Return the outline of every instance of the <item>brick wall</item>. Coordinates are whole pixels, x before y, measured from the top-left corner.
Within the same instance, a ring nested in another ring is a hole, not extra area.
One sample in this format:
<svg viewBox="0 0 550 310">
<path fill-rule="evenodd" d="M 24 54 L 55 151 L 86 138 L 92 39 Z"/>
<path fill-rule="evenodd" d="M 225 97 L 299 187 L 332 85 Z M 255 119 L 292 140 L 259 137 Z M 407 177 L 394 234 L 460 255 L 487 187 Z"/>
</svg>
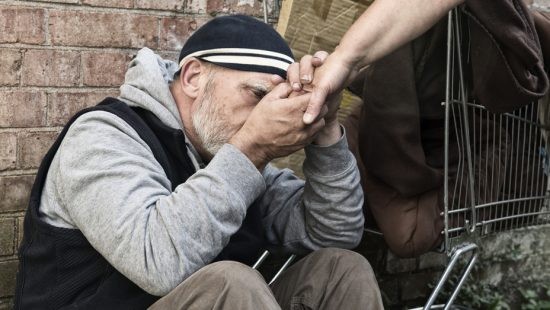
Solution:
<svg viewBox="0 0 550 310">
<path fill-rule="evenodd" d="M 127 63 L 141 47 L 147 46 L 168 58 L 176 60 L 182 44 L 189 35 L 213 16 L 220 14 L 242 13 L 263 18 L 263 3 L 252 0 L 62 0 L 53 1 L 43 0 L 39 1 L 0 1 L 0 309 L 11 309 L 17 266 L 17 250 L 22 238 L 22 224 L 30 190 L 40 161 L 68 118 L 78 110 L 95 104 L 105 96 L 116 96 L 124 75 Z M 268 0 L 270 22 L 278 20 L 274 1 Z"/>
</svg>

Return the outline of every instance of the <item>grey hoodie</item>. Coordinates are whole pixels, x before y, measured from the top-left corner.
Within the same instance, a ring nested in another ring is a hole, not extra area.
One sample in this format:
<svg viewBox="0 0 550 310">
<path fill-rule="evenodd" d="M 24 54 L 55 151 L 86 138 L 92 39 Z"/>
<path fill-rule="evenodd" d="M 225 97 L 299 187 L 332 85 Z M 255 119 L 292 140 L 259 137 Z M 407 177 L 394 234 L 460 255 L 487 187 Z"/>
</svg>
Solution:
<svg viewBox="0 0 550 310">
<path fill-rule="evenodd" d="M 344 138 L 332 146 L 322 147 L 312 145 L 307 147 L 304 168 L 305 182 L 297 177 L 288 169 L 279 170 L 268 164 L 261 174 L 244 154 L 230 144 L 224 145 L 209 163 L 202 169 L 201 160 L 188 141 L 190 155 L 198 171 L 172 192 L 170 182 L 148 146 L 129 125 L 113 114 L 102 111 L 95 111 L 83 115 L 71 126 L 54 158 L 48 173 L 39 210 L 43 219 L 51 225 L 80 230 L 92 245 L 110 264 L 148 293 L 159 296 L 165 295 L 200 268 L 210 263 L 221 251 L 239 228 L 250 206 L 257 203 L 263 215 L 262 223 L 269 242 L 283 246 L 295 252 L 303 252 L 329 246 L 351 248 L 357 245 L 361 238 L 364 220 L 362 210 L 363 196 L 356 164 Z M 178 66 L 173 62 L 164 60 L 145 47 L 131 63 L 119 99 L 132 106 L 138 106 L 153 112 L 164 124 L 177 129 L 183 128 L 175 102 L 169 90 L 169 83 Z"/>
</svg>

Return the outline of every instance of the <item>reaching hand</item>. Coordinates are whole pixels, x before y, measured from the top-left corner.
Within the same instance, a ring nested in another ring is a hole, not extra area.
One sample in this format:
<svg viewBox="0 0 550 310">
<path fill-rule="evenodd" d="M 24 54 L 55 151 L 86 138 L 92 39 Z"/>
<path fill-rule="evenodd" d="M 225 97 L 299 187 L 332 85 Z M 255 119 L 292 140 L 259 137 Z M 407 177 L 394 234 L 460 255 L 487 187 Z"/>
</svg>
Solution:
<svg viewBox="0 0 550 310">
<path fill-rule="evenodd" d="M 325 61 L 328 56 L 328 53 L 324 51 L 319 51 L 312 55 L 306 55 L 301 58 L 300 63 L 296 62 L 290 65 L 287 72 L 287 78 L 289 83 L 292 87 L 294 91 L 311 90 L 311 82 L 313 81 L 314 73 L 318 67 L 320 67 Z"/>
<path fill-rule="evenodd" d="M 334 53 L 328 57 L 320 67 L 316 69 L 311 83 L 309 87 L 312 93 L 307 110 L 304 115 L 303 120 L 304 124 L 310 124 L 317 119 L 322 108 L 326 102 L 334 102 L 334 99 L 330 96 L 339 94 L 344 88 L 353 78 L 357 74 L 357 70 L 350 64 L 347 64 L 343 61 Z M 330 106 L 329 110 L 335 111 Z"/>
<path fill-rule="evenodd" d="M 297 62 L 290 65 L 287 75 L 288 77 L 288 81 L 294 91 L 299 92 L 303 91 L 316 93 L 319 92 L 314 86 L 314 82 L 318 78 L 319 72 L 323 71 L 325 66 L 324 64 L 329 54 L 324 51 L 319 51 L 312 55 L 306 55 L 302 57 L 299 63 Z M 319 106 L 321 110 L 322 105 L 326 104 L 328 108 L 328 113 L 324 116 L 327 124 L 336 119 L 337 115 L 337 111 L 340 103 L 341 95 L 339 91 L 325 95 L 320 99 L 324 103 Z M 315 118 L 318 118 L 320 112 L 316 111 L 315 114 Z"/>
<path fill-rule="evenodd" d="M 336 119 L 336 113 L 340 104 L 341 92 L 345 86 L 349 83 L 357 73 L 357 69 L 351 64 L 346 63 L 337 52 L 330 55 L 324 51 L 319 51 L 312 55 L 306 55 L 301 58 L 300 62 L 291 64 L 287 72 L 288 80 L 294 91 L 304 91 L 311 92 L 312 96 L 303 118 L 304 124 L 310 124 L 319 118 L 319 114 L 324 104 L 328 105 L 328 114 L 324 117 L 328 124 L 330 120 Z"/>
</svg>

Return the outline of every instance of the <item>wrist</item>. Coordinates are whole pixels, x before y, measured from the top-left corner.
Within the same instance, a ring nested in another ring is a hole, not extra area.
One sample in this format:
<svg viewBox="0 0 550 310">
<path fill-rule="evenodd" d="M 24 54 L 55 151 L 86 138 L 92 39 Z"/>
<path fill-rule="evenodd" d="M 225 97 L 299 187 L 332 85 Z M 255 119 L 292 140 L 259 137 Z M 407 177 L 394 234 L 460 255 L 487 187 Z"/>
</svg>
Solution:
<svg viewBox="0 0 550 310">
<path fill-rule="evenodd" d="M 333 54 L 335 59 L 338 59 L 341 63 L 341 64 L 346 70 L 351 71 L 359 65 L 364 56 L 363 54 L 354 54 L 352 48 L 347 48 L 341 44 L 335 48 Z"/>
<path fill-rule="evenodd" d="M 353 54 L 353 48 L 346 48 L 340 45 L 335 48 L 334 54 L 330 56 L 338 60 L 339 64 L 336 66 L 345 72 L 347 78 L 345 84 L 346 86 L 354 80 L 360 71 L 367 67 L 366 60 L 363 53 L 359 54 Z"/>
<path fill-rule="evenodd" d="M 259 147 L 244 135 L 240 135 L 237 133 L 230 139 L 228 143 L 231 144 L 247 157 L 258 170 L 262 171 L 268 162 L 270 161 L 267 156 L 263 153 Z"/>
<path fill-rule="evenodd" d="M 342 137 L 342 133 L 341 126 L 336 118 L 333 120 L 328 122 L 322 130 L 320 130 L 316 137 L 313 141 L 313 144 L 320 146 L 329 146 L 334 144 L 338 142 Z"/>
</svg>

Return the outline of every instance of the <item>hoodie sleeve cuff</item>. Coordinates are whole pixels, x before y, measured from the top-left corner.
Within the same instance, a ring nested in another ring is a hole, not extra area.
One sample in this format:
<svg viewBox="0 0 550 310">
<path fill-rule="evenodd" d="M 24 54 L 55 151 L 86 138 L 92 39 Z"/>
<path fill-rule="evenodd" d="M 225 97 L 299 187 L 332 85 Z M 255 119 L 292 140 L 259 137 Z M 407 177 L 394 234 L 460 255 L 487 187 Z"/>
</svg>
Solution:
<svg viewBox="0 0 550 310">
<path fill-rule="evenodd" d="M 265 182 L 262 175 L 249 159 L 239 150 L 231 144 L 224 144 L 213 158 L 208 165 L 208 169 L 212 171 L 218 171 L 218 175 L 225 180 L 226 185 L 228 189 L 233 191 L 241 197 L 243 202 L 248 206 L 254 202 L 260 194 L 264 192 L 266 187 Z"/>
</svg>

